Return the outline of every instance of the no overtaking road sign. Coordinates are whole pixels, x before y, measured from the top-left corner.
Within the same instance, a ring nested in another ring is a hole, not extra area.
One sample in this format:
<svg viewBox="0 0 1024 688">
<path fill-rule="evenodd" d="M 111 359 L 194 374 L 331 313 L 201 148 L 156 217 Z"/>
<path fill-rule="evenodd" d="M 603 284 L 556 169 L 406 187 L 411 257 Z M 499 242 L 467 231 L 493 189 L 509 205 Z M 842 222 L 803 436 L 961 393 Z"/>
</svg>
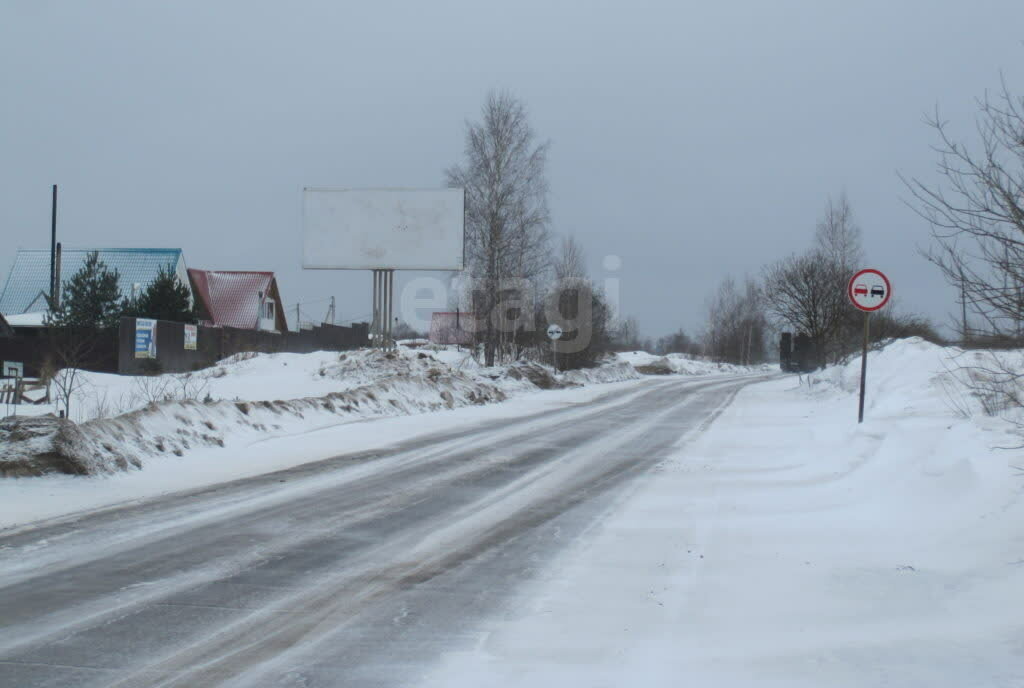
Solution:
<svg viewBox="0 0 1024 688">
<path fill-rule="evenodd" d="M 882 272 L 872 269 L 864 269 L 856 273 L 850 280 L 848 284 L 848 297 L 855 307 L 864 312 L 864 335 L 863 342 L 858 419 L 858 423 L 863 423 L 867 368 L 867 355 L 869 340 L 869 331 L 870 313 L 882 308 L 889 302 L 892 292 L 891 284 L 886 276 Z"/>
<path fill-rule="evenodd" d="M 888 278 L 878 270 L 870 269 L 864 269 L 855 274 L 850 280 L 848 286 L 848 295 L 854 306 L 863 311 L 868 312 L 877 311 L 886 305 L 891 297 L 892 289 Z"/>
</svg>

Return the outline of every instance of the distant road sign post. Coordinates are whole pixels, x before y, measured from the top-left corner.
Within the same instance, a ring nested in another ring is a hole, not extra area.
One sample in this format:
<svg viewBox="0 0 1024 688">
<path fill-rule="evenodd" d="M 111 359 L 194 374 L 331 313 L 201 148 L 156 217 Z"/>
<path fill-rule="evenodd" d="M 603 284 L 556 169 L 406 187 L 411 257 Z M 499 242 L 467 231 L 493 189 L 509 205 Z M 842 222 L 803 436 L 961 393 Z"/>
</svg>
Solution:
<svg viewBox="0 0 1024 688">
<path fill-rule="evenodd" d="M 559 325 L 555 324 L 550 324 L 547 330 L 547 335 L 552 343 L 552 350 L 553 366 L 557 372 L 557 353 L 556 344 L 557 340 L 561 338 L 563 331 Z"/>
<path fill-rule="evenodd" d="M 863 340 L 858 419 L 858 423 L 863 423 L 866 380 L 867 355 L 869 340 L 869 328 L 870 314 L 884 307 L 890 300 L 892 293 L 892 287 L 888 279 L 882 272 L 872 269 L 865 269 L 856 273 L 850 280 L 848 284 L 848 297 L 854 306 L 865 313 L 864 320 L 864 336 Z"/>
</svg>

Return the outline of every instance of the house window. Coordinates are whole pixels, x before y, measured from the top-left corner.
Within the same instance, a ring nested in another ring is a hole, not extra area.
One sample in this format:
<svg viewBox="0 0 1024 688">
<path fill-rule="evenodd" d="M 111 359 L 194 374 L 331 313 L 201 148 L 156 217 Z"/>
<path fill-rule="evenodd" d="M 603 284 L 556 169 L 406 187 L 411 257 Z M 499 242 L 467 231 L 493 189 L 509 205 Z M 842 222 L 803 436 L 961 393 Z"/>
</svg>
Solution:
<svg viewBox="0 0 1024 688">
<path fill-rule="evenodd" d="M 262 318 L 266 320 L 275 321 L 275 310 L 274 312 L 275 303 L 272 299 L 267 299 L 263 305 L 263 311 Z"/>
</svg>

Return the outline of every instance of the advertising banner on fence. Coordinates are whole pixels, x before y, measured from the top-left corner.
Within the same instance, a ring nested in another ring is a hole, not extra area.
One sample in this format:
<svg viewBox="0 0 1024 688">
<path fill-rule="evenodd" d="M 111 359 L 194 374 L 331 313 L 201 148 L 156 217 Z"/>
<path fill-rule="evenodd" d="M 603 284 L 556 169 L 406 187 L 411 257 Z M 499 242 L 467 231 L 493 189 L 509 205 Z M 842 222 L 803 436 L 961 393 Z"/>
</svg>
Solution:
<svg viewBox="0 0 1024 688">
<path fill-rule="evenodd" d="M 152 319 L 144 319 L 138 318 L 135 322 L 135 358 L 156 358 L 156 340 L 155 333 L 157 321 Z"/>
<path fill-rule="evenodd" d="M 196 325 L 185 325 L 184 327 L 184 350 L 193 350 L 193 351 L 197 349 L 198 328 Z"/>
</svg>

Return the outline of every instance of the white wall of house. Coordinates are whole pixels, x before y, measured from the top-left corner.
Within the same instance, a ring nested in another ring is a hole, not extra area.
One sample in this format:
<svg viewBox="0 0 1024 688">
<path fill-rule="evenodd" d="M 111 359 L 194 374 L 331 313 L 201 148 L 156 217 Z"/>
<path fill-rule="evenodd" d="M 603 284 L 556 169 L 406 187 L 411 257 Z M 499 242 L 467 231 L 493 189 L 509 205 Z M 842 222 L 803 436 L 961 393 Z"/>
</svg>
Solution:
<svg viewBox="0 0 1024 688">
<path fill-rule="evenodd" d="M 193 293 L 191 283 L 187 271 L 187 267 L 182 253 L 177 260 L 177 264 L 175 267 L 175 273 L 180 282 L 188 288 L 191 306 L 195 307 L 195 298 Z"/>
<path fill-rule="evenodd" d="M 278 305 L 273 298 L 265 298 L 262 303 L 260 308 L 259 329 L 269 331 L 276 331 L 276 320 L 275 316 Z"/>
</svg>

